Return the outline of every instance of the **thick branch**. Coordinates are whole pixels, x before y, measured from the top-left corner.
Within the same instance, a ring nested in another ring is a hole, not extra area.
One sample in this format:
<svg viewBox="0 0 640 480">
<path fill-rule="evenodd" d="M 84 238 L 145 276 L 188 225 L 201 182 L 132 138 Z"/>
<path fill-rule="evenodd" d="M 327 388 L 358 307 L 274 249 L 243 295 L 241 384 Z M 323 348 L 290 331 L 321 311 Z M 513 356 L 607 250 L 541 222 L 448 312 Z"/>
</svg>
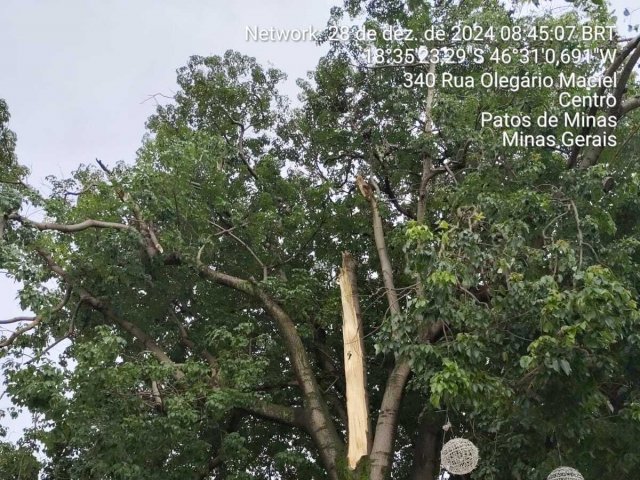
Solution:
<svg viewBox="0 0 640 480">
<path fill-rule="evenodd" d="M 404 359 L 400 359 L 394 368 L 388 379 L 378 417 L 371 454 L 371 480 L 384 480 L 389 477 L 390 469 L 392 463 L 393 449 L 395 439 L 399 409 L 405 385 L 406 385 L 411 369 L 409 362 Z"/>
<path fill-rule="evenodd" d="M 640 35 L 627 44 L 623 50 L 618 54 L 612 63 L 605 72 L 604 76 L 611 77 L 626 60 L 626 63 L 619 76 L 613 94 L 615 100 L 615 106 L 610 109 L 608 114 L 620 119 L 627 113 L 635 108 L 633 99 L 627 102 L 623 102 L 622 98 L 627 88 L 627 84 L 636 65 L 640 59 Z M 604 149 L 604 146 L 593 146 L 584 150 L 584 153 L 580 162 L 580 167 L 587 168 L 595 165 Z M 568 166 L 572 169 L 578 162 L 578 156 L 582 147 L 574 146 L 569 157 Z M 603 137 L 612 131 L 612 127 L 605 127 L 599 129 L 595 135 Z M 591 107 L 588 114 L 592 116 L 596 114 L 598 109 L 597 107 Z M 595 95 L 604 96 L 604 89 L 602 86 Z M 589 127 L 584 127 L 581 133 L 585 135 L 591 130 Z"/>
<path fill-rule="evenodd" d="M 304 410 L 299 407 L 289 407 L 258 400 L 249 405 L 241 407 L 241 409 L 255 416 L 275 422 L 286 426 L 290 426 L 306 430 L 307 428 Z"/>
<path fill-rule="evenodd" d="M 636 97 L 631 98 L 624 102 L 622 104 L 620 111 L 620 117 L 623 117 L 633 110 L 640 108 L 640 96 L 636 96 Z"/>
<path fill-rule="evenodd" d="M 343 316 L 343 334 L 347 408 L 348 418 L 348 464 L 353 471 L 362 457 L 368 455 L 371 447 L 371 432 L 369 418 L 369 414 L 363 326 L 357 288 L 357 281 L 354 258 L 347 252 L 343 252 L 343 264 L 339 278 Z"/>
<path fill-rule="evenodd" d="M 131 322 L 119 317 L 106 305 L 83 287 L 78 287 L 77 290 L 80 295 L 81 300 L 86 302 L 99 312 L 110 322 L 119 326 L 141 342 L 143 346 L 155 356 L 157 360 L 164 364 L 174 368 L 174 375 L 176 379 L 180 379 L 184 378 L 184 374 L 176 368 L 175 364 L 158 344 L 145 332 L 139 327 Z M 36 249 L 37 253 L 44 259 L 49 269 L 50 270 L 65 280 L 68 284 L 72 284 L 70 277 L 53 259 L 49 253 L 41 249 Z"/>
<path fill-rule="evenodd" d="M 403 392 L 411 370 L 408 360 L 404 359 L 399 359 L 388 379 L 378 417 L 371 454 L 371 480 L 383 480 L 388 477 L 391 463 L 397 424 L 397 417 Z M 393 317 L 400 314 L 400 307 L 394 284 L 392 268 L 385 241 L 381 217 L 378 208 L 373 187 L 358 175 L 357 184 L 362 194 L 369 201 L 372 211 L 374 235 L 390 310 Z"/>
<path fill-rule="evenodd" d="M 33 321 L 37 317 L 32 317 L 18 316 L 20 317 L 15 317 L 10 319 L 4 320 L 0 320 L 0 325 L 6 324 L 10 324 L 28 321 Z"/>
<path fill-rule="evenodd" d="M 614 91 L 614 96 L 616 99 L 616 106 L 621 104 L 622 97 L 627 88 L 627 84 L 640 57 L 640 37 L 635 41 L 636 45 L 631 54 L 618 79 L 618 82 Z"/>
<path fill-rule="evenodd" d="M 26 225 L 34 227 L 41 231 L 50 230 L 59 231 L 63 233 L 77 233 L 92 228 L 100 228 L 98 229 L 108 228 L 124 230 L 129 230 L 138 233 L 134 228 L 128 225 L 112 222 L 108 222 L 89 219 L 77 224 L 64 224 L 43 222 L 39 222 L 28 219 L 16 213 L 9 216 L 9 220 L 14 220 Z"/>
<path fill-rule="evenodd" d="M 372 213 L 372 221 L 376 246 L 381 266 L 382 275 L 391 314 L 394 316 L 400 314 L 400 307 L 394 283 L 392 266 L 388 255 L 381 216 L 380 215 L 374 189 L 372 185 L 368 183 L 360 176 L 357 176 L 356 182 L 361 192 L 370 205 Z"/>
<path fill-rule="evenodd" d="M 157 246 L 157 241 L 151 230 L 149 230 L 149 238 L 132 226 L 114 222 L 109 222 L 89 219 L 77 224 L 64 224 L 48 222 L 39 222 L 28 219 L 16 213 L 7 217 L 11 220 L 17 221 L 24 225 L 30 226 L 36 228 L 41 231 L 58 231 L 64 233 L 76 233 L 93 228 L 100 229 L 107 229 L 128 230 L 135 233 L 139 237 L 141 245 L 145 248 L 150 256 L 154 256 L 157 249 L 152 244 Z"/>
<path fill-rule="evenodd" d="M 218 284 L 229 287 L 259 300 L 269 315 L 274 319 L 288 353 L 298 384 L 302 390 L 309 431 L 317 446 L 324 464 L 332 480 L 338 480 L 337 460 L 344 448 L 336 430 L 328 408 L 314 374 L 302 341 L 292 320 L 280 305 L 254 283 L 215 270 L 200 261 L 199 255 L 197 261 L 200 274 L 204 277 Z"/>
</svg>

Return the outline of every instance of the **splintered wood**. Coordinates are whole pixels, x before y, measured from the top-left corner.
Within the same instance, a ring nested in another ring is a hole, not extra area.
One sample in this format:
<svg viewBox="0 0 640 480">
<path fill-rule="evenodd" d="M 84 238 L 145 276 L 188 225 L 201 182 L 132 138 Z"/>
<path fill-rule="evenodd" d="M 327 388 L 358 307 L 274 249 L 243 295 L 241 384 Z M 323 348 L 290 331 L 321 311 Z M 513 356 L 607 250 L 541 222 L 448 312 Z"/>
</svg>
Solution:
<svg viewBox="0 0 640 480">
<path fill-rule="evenodd" d="M 343 263 L 339 278 L 343 311 L 343 335 L 348 425 L 348 462 L 350 468 L 354 470 L 360 458 L 369 454 L 370 446 L 370 440 L 368 410 L 368 403 L 363 334 L 355 271 L 355 263 L 352 257 L 348 252 L 343 252 Z"/>
</svg>

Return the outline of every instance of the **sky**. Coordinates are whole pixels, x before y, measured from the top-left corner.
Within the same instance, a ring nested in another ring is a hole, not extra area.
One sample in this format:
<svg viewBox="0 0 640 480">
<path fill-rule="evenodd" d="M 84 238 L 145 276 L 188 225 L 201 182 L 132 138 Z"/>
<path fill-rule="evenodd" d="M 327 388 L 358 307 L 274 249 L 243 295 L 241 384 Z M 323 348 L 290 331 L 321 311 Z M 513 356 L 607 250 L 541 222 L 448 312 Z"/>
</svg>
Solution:
<svg viewBox="0 0 640 480">
<path fill-rule="evenodd" d="M 255 57 L 263 64 L 270 64 L 286 72 L 289 78 L 282 91 L 293 99 L 297 93 L 294 81 L 313 68 L 325 49 L 310 42 L 286 43 L 246 41 L 246 26 L 294 28 L 313 26 L 319 29 L 326 25 L 330 6 L 342 3 L 338 0 L 134 0 L 0 0 L 0 97 L 7 101 L 12 117 L 9 127 L 18 134 L 17 152 L 20 162 L 31 169 L 30 184 L 46 192 L 46 175 L 66 176 L 80 164 L 94 162 L 97 157 L 111 165 L 120 160 L 132 162 L 141 143 L 145 121 L 156 107 L 150 96 L 155 94 L 172 95 L 175 91 L 175 70 L 186 63 L 190 56 L 221 54 L 230 48 Z M 16 286 L 0 272 L 0 319 L 10 318 L 21 313 L 16 300 Z M 28 419 L 23 418 L 10 424 L 9 439 L 15 440 Z M 621 12 L 624 7 L 632 9 L 637 0 L 613 0 L 612 7 Z M 0 400 L 0 409 L 7 407 L 7 398 Z M 634 20 L 640 23 L 640 11 Z"/>
</svg>

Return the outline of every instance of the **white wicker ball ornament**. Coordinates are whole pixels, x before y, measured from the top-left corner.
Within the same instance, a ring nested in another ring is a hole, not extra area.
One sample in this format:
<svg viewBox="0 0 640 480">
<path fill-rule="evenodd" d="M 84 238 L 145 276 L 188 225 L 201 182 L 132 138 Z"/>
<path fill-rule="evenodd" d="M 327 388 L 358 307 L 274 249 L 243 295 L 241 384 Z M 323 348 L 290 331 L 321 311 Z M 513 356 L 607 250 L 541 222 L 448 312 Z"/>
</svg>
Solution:
<svg viewBox="0 0 640 480">
<path fill-rule="evenodd" d="M 547 478 L 547 480 L 584 480 L 584 478 L 580 472 L 572 468 L 568 467 L 559 467 L 551 472 Z"/>
<path fill-rule="evenodd" d="M 450 473 L 457 475 L 464 475 L 473 471 L 477 466 L 479 459 L 478 449 L 471 441 L 461 438 L 455 438 L 445 443 L 441 451 L 441 467 L 445 469 Z"/>
</svg>

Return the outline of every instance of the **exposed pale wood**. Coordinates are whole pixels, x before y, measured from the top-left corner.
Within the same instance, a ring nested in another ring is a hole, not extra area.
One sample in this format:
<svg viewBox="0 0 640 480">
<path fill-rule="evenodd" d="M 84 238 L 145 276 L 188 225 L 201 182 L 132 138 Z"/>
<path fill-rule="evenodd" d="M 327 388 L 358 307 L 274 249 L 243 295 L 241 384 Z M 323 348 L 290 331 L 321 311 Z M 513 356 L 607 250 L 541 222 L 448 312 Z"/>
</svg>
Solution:
<svg viewBox="0 0 640 480">
<path fill-rule="evenodd" d="M 366 378 L 365 355 L 362 322 L 356 283 L 355 264 L 353 257 L 347 252 L 343 252 L 343 263 L 339 279 L 343 312 L 343 332 L 348 428 L 348 464 L 351 469 L 355 469 L 360 459 L 370 453 L 371 443 Z"/>
</svg>

